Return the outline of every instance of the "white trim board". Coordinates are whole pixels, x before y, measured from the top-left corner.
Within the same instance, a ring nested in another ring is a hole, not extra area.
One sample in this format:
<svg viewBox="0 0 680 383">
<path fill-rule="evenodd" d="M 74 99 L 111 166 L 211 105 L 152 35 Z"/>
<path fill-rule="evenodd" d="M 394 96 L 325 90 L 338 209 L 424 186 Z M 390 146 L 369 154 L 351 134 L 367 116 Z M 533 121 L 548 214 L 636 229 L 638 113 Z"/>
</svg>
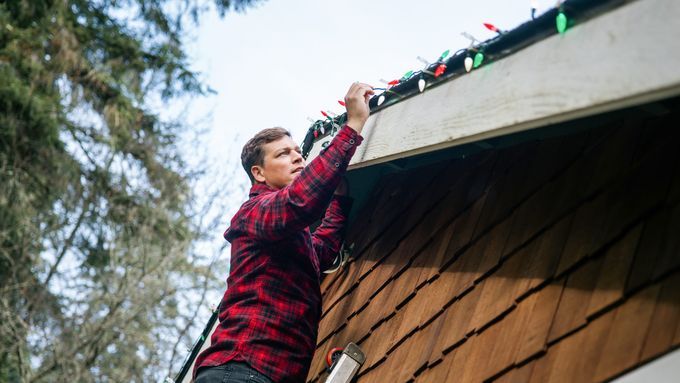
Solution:
<svg viewBox="0 0 680 383">
<path fill-rule="evenodd" d="M 500 60 L 391 106 L 371 115 L 362 133 L 365 139 L 350 164 L 350 170 L 437 150 L 602 113 L 680 95 L 680 24 L 677 20 L 680 15 L 680 1 L 664 0 L 637 0 L 575 26 L 562 35 L 551 36 Z M 316 142 L 308 159 L 315 158 L 322 146 Z"/>
</svg>

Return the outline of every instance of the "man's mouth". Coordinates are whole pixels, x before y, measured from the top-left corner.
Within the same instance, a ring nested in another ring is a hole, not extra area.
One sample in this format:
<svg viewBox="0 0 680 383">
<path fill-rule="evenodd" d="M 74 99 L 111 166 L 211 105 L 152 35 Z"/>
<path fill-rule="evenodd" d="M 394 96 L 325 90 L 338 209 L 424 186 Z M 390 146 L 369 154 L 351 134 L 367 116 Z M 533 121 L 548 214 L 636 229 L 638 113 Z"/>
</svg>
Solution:
<svg viewBox="0 0 680 383">
<path fill-rule="evenodd" d="M 293 172 L 293 173 L 297 173 L 304 169 L 304 167 L 300 167 L 296 168 Z"/>
</svg>

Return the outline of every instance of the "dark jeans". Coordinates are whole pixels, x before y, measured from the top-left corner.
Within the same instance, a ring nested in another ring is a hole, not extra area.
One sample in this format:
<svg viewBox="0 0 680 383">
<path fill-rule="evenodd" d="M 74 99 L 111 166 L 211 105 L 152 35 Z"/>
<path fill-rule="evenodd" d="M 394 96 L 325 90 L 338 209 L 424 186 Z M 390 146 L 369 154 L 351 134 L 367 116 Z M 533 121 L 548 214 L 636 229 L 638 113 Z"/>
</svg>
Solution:
<svg viewBox="0 0 680 383">
<path fill-rule="evenodd" d="M 248 364 L 240 362 L 229 362 L 223 365 L 212 367 L 204 367 L 200 368 L 195 379 L 195 383 L 273 383 L 270 379 L 249 366 Z"/>
</svg>

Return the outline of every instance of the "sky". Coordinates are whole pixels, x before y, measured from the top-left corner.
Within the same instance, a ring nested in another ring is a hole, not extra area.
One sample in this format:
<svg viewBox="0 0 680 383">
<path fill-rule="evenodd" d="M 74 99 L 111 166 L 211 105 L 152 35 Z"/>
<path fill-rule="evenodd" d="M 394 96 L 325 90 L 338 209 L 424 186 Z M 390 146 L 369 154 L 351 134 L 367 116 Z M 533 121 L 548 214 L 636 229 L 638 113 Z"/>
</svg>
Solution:
<svg viewBox="0 0 680 383">
<path fill-rule="evenodd" d="M 299 144 L 310 125 L 308 118 L 321 119 L 320 109 L 340 113 L 345 110 L 336 101 L 342 100 L 351 83 L 359 81 L 375 86 L 383 86 L 380 80 L 399 79 L 406 71 L 422 69 L 424 65 L 415 58 L 420 56 L 432 62 L 445 50 L 455 51 L 470 44 L 460 33 L 468 32 L 481 41 L 495 36 L 481 24 L 487 21 L 502 29 L 510 29 L 530 19 L 531 2 L 527 0 L 423 1 L 351 0 L 340 1 L 310 0 L 267 0 L 243 13 L 229 13 L 222 19 L 214 13 L 206 14 L 187 45 L 192 67 L 217 94 L 195 102 L 191 109 L 194 118 L 210 115 L 207 125 L 206 146 L 199 150 L 208 154 L 214 161 L 227 167 L 239 166 L 240 151 L 244 143 L 261 129 L 278 126 L 288 129 Z M 534 1 L 540 13 L 555 5 L 555 1 Z M 233 182 L 247 183 L 246 173 L 239 169 Z M 242 201 L 236 201 L 235 209 L 247 196 L 242 191 Z"/>
</svg>

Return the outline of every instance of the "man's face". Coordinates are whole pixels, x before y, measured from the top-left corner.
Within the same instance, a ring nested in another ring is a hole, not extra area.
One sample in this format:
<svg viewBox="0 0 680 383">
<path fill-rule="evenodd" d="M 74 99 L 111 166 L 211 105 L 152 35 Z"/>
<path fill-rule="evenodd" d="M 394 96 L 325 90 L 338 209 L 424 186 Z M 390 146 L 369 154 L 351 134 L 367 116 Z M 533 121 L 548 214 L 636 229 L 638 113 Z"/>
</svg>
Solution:
<svg viewBox="0 0 680 383">
<path fill-rule="evenodd" d="M 252 166 L 251 171 L 256 181 L 265 183 L 271 187 L 276 189 L 280 189 L 290 184 L 298 176 L 306 164 L 300 152 L 299 146 L 289 136 L 285 136 L 280 139 L 263 145 L 264 158 L 262 166 L 258 165 Z"/>
</svg>

